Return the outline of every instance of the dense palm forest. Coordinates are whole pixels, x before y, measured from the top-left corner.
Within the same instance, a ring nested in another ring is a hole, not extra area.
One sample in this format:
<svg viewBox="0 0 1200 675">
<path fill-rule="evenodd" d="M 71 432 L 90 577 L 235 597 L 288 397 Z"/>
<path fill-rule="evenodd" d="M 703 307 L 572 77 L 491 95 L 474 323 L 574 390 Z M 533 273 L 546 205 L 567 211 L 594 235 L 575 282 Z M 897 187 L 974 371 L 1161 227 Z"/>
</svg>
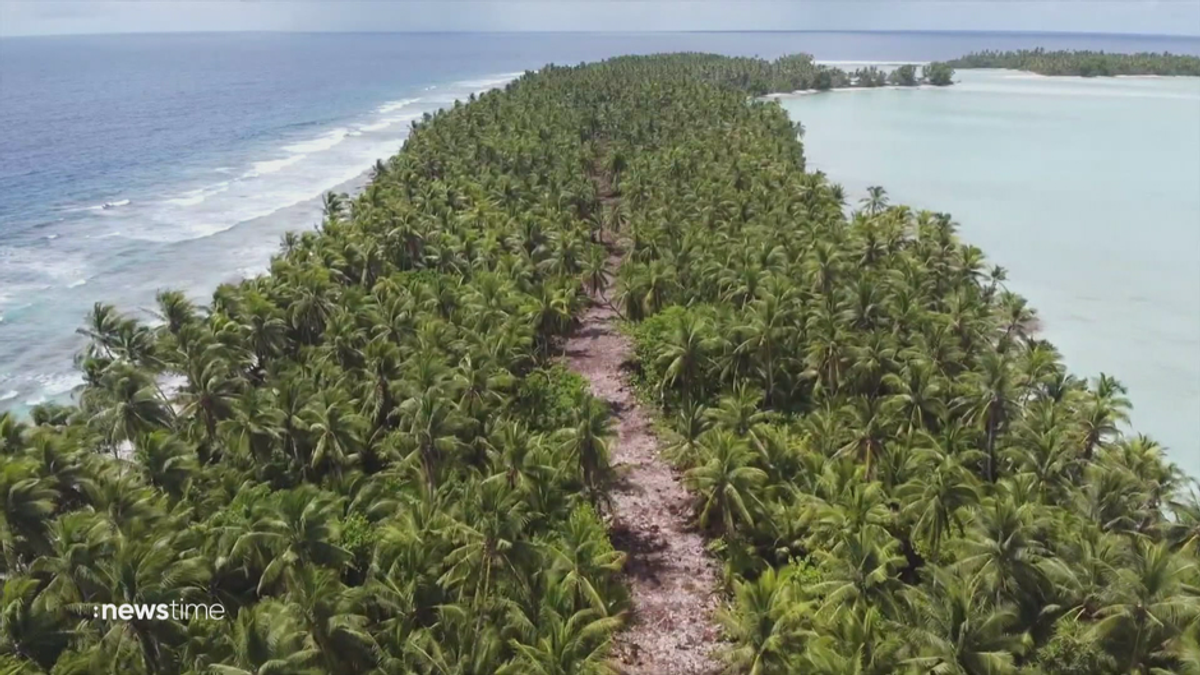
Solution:
<svg viewBox="0 0 1200 675">
<path fill-rule="evenodd" d="M 171 290 L 159 294 L 157 321 L 144 322 L 99 303 L 87 320 L 77 405 L 38 407 L 27 421 L 0 414 L 3 574 L 0 620 L 0 673 L 591 674 L 609 672 L 609 644 L 630 615 L 620 553 L 606 531 L 609 413 L 558 360 L 562 340 L 604 277 L 610 252 L 623 254 L 614 296 L 636 345 L 641 395 L 662 409 L 662 435 L 695 496 L 695 519 L 725 567 L 724 658 L 730 673 L 1200 673 L 1196 566 L 1200 511 L 1157 443 L 1121 432 L 1129 405 L 1117 379 L 1070 376 L 1053 346 L 1036 337 L 1036 315 L 975 248 L 958 241 L 950 216 L 892 206 L 879 188 L 848 217 L 842 189 L 806 169 L 796 126 L 776 104 L 753 101 L 769 62 L 693 54 L 622 58 L 580 67 L 550 67 L 416 123 L 402 153 L 376 166 L 371 184 L 353 200 L 331 195 L 317 230 L 286 237 L 268 275 L 220 287 L 204 307 Z M 119 621 L 93 615 L 97 603 L 222 602 L 226 619 Z"/>
<path fill-rule="evenodd" d="M 1128 54 L 1100 52 L 1083 50 L 1071 51 L 1049 51 L 1039 49 L 1000 52 L 991 50 L 973 53 L 947 62 L 950 67 L 961 69 L 986 68 L 998 68 L 1028 71 L 1045 75 L 1070 75 L 1087 77 L 1129 75 L 1200 76 L 1200 57 L 1167 53 L 1140 53 Z"/>
</svg>

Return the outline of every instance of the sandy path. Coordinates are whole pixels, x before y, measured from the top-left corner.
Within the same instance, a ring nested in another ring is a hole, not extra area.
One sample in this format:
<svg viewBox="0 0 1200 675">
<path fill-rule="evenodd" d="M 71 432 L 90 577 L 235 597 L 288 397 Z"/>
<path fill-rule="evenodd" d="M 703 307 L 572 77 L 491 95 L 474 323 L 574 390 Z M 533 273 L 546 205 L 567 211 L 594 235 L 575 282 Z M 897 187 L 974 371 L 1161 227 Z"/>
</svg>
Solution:
<svg viewBox="0 0 1200 675">
<path fill-rule="evenodd" d="M 585 312 L 580 327 L 566 344 L 566 359 L 570 367 L 590 380 L 592 394 L 612 405 L 616 435 L 610 446 L 611 460 L 618 478 L 611 491 L 613 509 L 610 530 L 614 546 L 628 554 L 625 572 L 635 610 L 630 626 L 616 637 L 617 668 L 630 675 L 707 675 L 720 669 L 710 654 L 719 634 L 712 617 L 717 604 L 718 570 L 706 551 L 704 538 L 690 526 L 689 496 L 676 474 L 661 457 L 645 411 L 639 406 L 621 368 L 631 357 L 630 341 L 616 330 L 617 315 L 602 296 Z"/>
</svg>

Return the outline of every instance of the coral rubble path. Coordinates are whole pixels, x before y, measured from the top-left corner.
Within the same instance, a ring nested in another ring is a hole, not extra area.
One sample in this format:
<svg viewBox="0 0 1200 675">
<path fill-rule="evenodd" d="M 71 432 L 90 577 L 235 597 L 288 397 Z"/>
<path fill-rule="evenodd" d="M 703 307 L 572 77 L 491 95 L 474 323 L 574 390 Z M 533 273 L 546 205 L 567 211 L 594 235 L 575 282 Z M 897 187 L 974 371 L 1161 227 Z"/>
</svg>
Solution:
<svg viewBox="0 0 1200 675">
<path fill-rule="evenodd" d="M 610 529 L 614 546 L 628 554 L 625 570 L 634 608 L 632 622 L 617 638 L 615 666 L 626 675 L 708 675 L 719 670 L 711 651 L 719 635 L 712 616 L 716 605 L 717 573 L 701 535 L 689 526 L 689 496 L 676 475 L 661 456 L 646 414 L 641 408 L 620 369 L 632 354 L 629 339 L 615 330 L 617 316 L 602 293 L 582 317 L 582 325 L 566 343 L 566 360 L 572 369 L 589 379 L 593 395 L 610 403 L 615 419 L 615 442 L 610 444 L 611 460 L 618 478 L 612 489 L 612 520 Z"/>
</svg>

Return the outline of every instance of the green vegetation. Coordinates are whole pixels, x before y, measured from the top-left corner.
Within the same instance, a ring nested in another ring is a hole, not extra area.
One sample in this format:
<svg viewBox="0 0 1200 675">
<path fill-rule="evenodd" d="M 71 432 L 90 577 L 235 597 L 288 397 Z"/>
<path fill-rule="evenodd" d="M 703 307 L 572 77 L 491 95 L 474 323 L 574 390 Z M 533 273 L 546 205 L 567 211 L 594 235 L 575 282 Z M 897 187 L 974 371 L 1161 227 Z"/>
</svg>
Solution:
<svg viewBox="0 0 1200 675">
<path fill-rule="evenodd" d="M 1023 70 L 1046 75 L 1070 75 L 1087 77 L 1125 75 L 1200 76 L 1200 57 L 1167 53 L 1146 53 L 1122 54 L 1088 51 L 1048 51 L 1040 49 L 1001 52 L 997 51 L 986 51 L 974 53 L 947 62 L 950 67 L 961 69 L 986 68 L 997 68 Z"/>
<path fill-rule="evenodd" d="M 889 73 L 873 66 L 858 69 L 850 73 L 838 68 L 815 63 L 812 56 L 805 54 L 789 55 L 769 62 L 761 59 L 723 57 L 711 55 L 689 54 L 695 61 L 696 67 L 691 76 L 738 88 L 756 96 L 774 93 L 813 90 L 826 90 L 838 88 L 875 87 L 887 85 L 916 86 L 921 84 L 950 85 L 953 69 L 943 63 L 932 63 L 922 67 L 919 73 L 916 65 L 904 65 Z"/>
<path fill-rule="evenodd" d="M 950 217 L 891 205 L 879 188 L 848 218 L 841 189 L 806 169 L 795 126 L 777 104 L 749 101 L 776 64 L 693 54 L 617 59 L 573 68 L 551 67 L 417 123 L 402 153 L 376 167 L 373 183 L 353 201 L 330 195 L 319 231 L 287 236 L 268 276 L 220 287 L 202 309 L 175 291 L 159 294 L 160 324 L 152 327 L 98 304 L 83 330 L 92 342 L 78 362 L 86 380 L 75 407 L 38 407 L 28 422 L 0 414 L 0 531 L 4 584 L 0 607 L 0 671 L 7 673 L 597 674 L 607 672 L 608 645 L 629 604 L 604 524 L 608 410 L 553 359 L 609 253 L 597 241 L 618 236 L 624 255 L 615 298 L 631 325 L 642 382 L 673 429 L 670 448 L 696 494 L 696 516 L 725 565 L 729 596 L 723 619 L 730 673 L 1197 673 L 1200 505 L 1179 493 L 1181 478 L 1152 440 L 1119 432 L 1129 406 L 1115 379 L 1079 380 L 1067 373 L 1053 347 L 1032 333 L 1036 317 L 975 248 L 957 241 Z M 92 616 L 94 604 L 174 601 L 224 603 L 227 620 L 114 621 Z M 614 187 L 618 201 L 599 200 L 596 182 Z"/>
<path fill-rule="evenodd" d="M 0 415 L 0 482 L 4 588 L 0 618 L 0 671 L 7 673 L 513 673 L 599 673 L 627 602 L 618 575 L 622 563 L 594 506 L 606 475 L 607 408 L 591 399 L 581 378 L 548 361 L 581 306 L 588 260 L 607 253 L 592 243 L 604 222 L 586 169 L 597 161 L 603 110 L 573 101 L 594 70 L 552 69 L 417 123 L 402 153 L 375 168 L 374 182 L 354 201 L 330 194 L 319 231 L 287 236 L 267 276 L 216 289 L 210 306 L 198 309 L 177 291 L 159 294 L 160 326 L 150 327 L 98 303 L 83 330 L 92 342 L 78 361 L 86 379 L 77 407 L 35 409 L 32 425 Z M 223 603 L 228 621 L 115 621 L 93 616 L 94 604 L 172 602 Z"/>
<path fill-rule="evenodd" d="M 951 84 L 954 73 L 954 68 L 950 64 L 942 62 L 934 62 L 925 66 L 923 70 L 924 76 L 929 84 L 936 86 L 947 86 Z"/>
<path fill-rule="evenodd" d="M 840 86 L 870 88 L 890 85 L 895 86 L 918 86 L 924 84 L 939 86 L 947 86 L 952 84 L 954 69 L 945 63 L 934 62 L 920 67 L 910 64 L 901 65 L 889 73 L 874 66 L 856 69 L 850 75 Z"/>
<path fill-rule="evenodd" d="M 733 596 L 723 622 L 735 642 L 728 656 L 734 673 L 1139 673 L 1194 672 L 1200 640 L 1195 501 L 1181 496 L 1182 478 L 1151 439 L 1119 432 L 1130 408 L 1121 385 L 1109 375 L 1086 381 L 1068 374 L 1054 346 L 1036 336 L 1036 316 L 1023 299 L 1005 288 L 1005 270 L 987 266 L 981 250 L 958 241 L 950 216 L 890 205 L 884 190 L 875 187 L 851 217 L 845 216 L 841 189 L 805 168 L 779 109 L 740 106 L 732 93 L 726 103 L 704 101 L 714 123 L 696 123 L 688 112 L 656 104 L 653 130 L 634 123 L 610 132 L 613 148 L 638 148 L 618 180 L 629 248 L 617 280 L 622 310 L 631 320 L 642 390 L 662 406 L 664 419 L 674 430 L 668 447 L 696 494 L 696 518 L 716 540 Z M 634 121 L 642 104 L 635 98 L 618 117 Z"/>
<path fill-rule="evenodd" d="M 916 73 L 916 67 L 912 65 L 904 65 L 899 67 L 890 74 L 888 79 L 891 84 L 902 86 L 914 86 L 918 84 Z"/>
</svg>

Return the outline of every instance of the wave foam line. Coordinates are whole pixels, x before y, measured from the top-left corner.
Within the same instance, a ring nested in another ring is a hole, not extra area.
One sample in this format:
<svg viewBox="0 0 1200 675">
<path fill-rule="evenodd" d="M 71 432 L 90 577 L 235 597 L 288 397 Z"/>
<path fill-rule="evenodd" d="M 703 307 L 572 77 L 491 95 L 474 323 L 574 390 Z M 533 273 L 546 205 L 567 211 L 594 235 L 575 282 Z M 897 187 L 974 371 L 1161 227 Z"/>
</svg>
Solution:
<svg viewBox="0 0 1200 675">
<path fill-rule="evenodd" d="M 277 172 L 286 167 L 294 164 L 306 158 L 306 154 L 297 154 L 290 157 L 280 159 L 260 161 L 252 163 L 252 169 L 243 175 L 244 178 L 248 178 L 260 176 Z"/>
<path fill-rule="evenodd" d="M 395 101 L 387 102 L 375 109 L 375 112 L 384 114 L 396 111 L 413 104 L 422 101 L 422 97 L 402 99 Z"/>
<path fill-rule="evenodd" d="M 293 153 L 302 154 L 324 151 L 332 148 L 340 143 L 347 137 L 349 130 L 345 128 L 337 128 L 325 133 L 318 137 L 310 140 L 290 145 L 284 146 L 283 150 Z"/>
</svg>

